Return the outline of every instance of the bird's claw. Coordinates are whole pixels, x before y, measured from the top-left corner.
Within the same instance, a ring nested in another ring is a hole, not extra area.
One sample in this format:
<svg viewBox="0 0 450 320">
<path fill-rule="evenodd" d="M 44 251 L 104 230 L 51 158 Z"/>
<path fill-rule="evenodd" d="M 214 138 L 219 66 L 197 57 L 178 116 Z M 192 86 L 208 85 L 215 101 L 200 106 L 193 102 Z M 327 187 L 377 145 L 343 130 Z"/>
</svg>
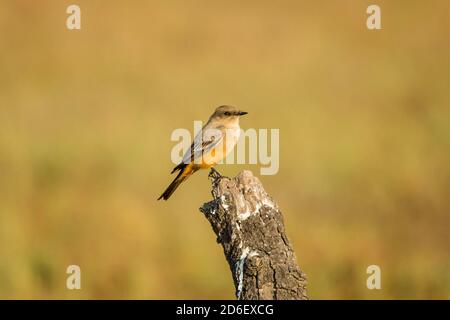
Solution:
<svg viewBox="0 0 450 320">
<path fill-rule="evenodd" d="M 212 167 L 209 173 L 208 177 L 213 179 L 214 180 L 219 180 L 225 177 L 226 176 L 222 176 L 218 171 L 213 168 Z"/>
</svg>

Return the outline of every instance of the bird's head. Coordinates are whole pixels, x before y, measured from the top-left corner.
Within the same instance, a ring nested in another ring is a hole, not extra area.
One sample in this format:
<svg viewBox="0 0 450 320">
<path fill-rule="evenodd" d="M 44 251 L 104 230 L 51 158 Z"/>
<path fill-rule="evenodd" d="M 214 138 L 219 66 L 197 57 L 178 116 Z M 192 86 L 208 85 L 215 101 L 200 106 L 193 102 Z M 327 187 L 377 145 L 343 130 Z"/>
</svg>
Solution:
<svg viewBox="0 0 450 320">
<path fill-rule="evenodd" d="M 216 120 L 223 119 L 227 120 L 225 119 L 235 120 L 241 116 L 242 116 L 248 113 L 243 111 L 242 111 L 233 106 L 224 105 L 217 108 L 216 109 L 211 117 L 211 119 L 218 119 Z"/>
</svg>

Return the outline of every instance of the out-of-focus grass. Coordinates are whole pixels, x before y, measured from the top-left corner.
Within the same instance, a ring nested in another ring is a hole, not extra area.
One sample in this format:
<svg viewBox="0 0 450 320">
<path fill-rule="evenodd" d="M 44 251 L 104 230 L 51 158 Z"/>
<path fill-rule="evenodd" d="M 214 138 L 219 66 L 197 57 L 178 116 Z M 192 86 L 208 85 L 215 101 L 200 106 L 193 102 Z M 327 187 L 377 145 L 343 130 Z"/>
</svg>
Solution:
<svg viewBox="0 0 450 320">
<path fill-rule="evenodd" d="M 364 27 L 368 1 L 240 1 L 215 2 L 207 1 L 137 1 L 133 3 L 78 1 L 82 11 L 82 31 L 68 31 L 65 27 L 67 1 L 3 1 L 0 5 L 0 292 L 1 298 L 233 298 L 233 287 L 228 268 L 207 222 L 197 208 L 210 197 L 206 171 L 196 174 L 167 202 L 155 202 L 170 180 L 171 130 L 182 127 L 192 128 L 192 120 L 205 120 L 217 104 L 235 104 L 250 113 L 241 123 L 244 128 L 280 128 L 280 171 L 276 176 L 261 176 L 266 188 L 280 204 L 301 266 L 308 275 L 310 298 L 450 298 L 449 208 L 450 86 L 449 1 L 381 1 L 383 30 L 370 32 Z M 367 291 L 365 269 L 372 263 L 382 267 L 382 291 Z M 82 291 L 69 291 L 65 287 L 67 265 L 78 264 L 82 270 Z M 231 165 L 218 169 L 230 177 L 245 167 L 258 173 L 259 167 Z"/>
</svg>

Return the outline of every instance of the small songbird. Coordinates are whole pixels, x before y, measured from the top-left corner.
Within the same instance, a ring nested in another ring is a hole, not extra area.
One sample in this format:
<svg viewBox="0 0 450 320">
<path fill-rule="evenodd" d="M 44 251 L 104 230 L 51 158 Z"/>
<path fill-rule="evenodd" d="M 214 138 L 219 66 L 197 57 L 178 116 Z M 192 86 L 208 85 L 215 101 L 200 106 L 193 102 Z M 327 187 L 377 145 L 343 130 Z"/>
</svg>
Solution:
<svg viewBox="0 0 450 320">
<path fill-rule="evenodd" d="M 181 163 L 174 168 L 171 173 L 179 170 L 178 175 L 158 199 L 162 199 L 167 200 L 181 183 L 198 170 L 211 168 L 214 173 L 219 174 L 213 168 L 216 164 L 226 157 L 234 148 L 239 138 L 240 132 L 239 121 L 239 117 L 248 113 L 239 110 L 232 106 L 225 105 L 217 108 L 202 129 L 196 136 L 190 148 L 185 154 Z"/>
</svg>

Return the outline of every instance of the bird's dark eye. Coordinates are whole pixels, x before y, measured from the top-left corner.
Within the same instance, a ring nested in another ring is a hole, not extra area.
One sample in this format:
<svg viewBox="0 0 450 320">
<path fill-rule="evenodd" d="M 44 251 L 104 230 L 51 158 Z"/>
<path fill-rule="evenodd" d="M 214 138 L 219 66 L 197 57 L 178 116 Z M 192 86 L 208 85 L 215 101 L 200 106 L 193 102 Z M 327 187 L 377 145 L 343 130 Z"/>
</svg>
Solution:
<svg viewBox="0 0 450 320">
<path fill-rule="evenodd" d="M 226 116 L 230 116 L 232 114 L 230 112 L 226 112 L 224 113 Z"/>
</svg>

